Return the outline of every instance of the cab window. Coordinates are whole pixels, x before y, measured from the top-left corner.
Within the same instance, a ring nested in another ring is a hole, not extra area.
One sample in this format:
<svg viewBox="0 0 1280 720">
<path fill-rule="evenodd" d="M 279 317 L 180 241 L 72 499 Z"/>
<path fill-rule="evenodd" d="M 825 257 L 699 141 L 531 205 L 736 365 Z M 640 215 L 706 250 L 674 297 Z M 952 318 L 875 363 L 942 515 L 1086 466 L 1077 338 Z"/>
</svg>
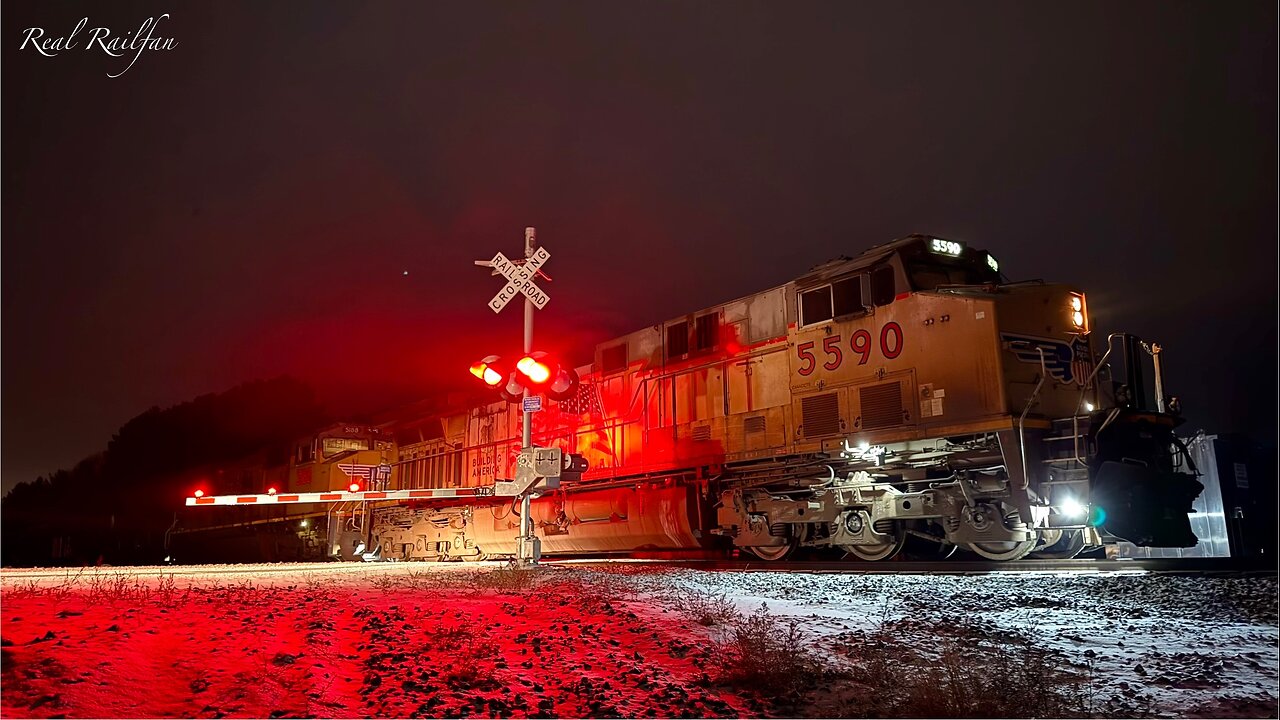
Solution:
<svg viewBox="0 0 1280 720">
<path fill-rule="evenodd" d="M 865 311 L 862 295 L 862 276 L 858 275 L 838 281 L 832 284 L 832 303 L 834 316 L 839 317 Z"/>
<path fill-rule="evenodd" d="M 892 265 L 884 265 L 871 272 L 871 292 L 873 304 L 877 306 L 883 306 L 892 303 L 896 296 L 894 271 Z"/>
<path fill-rule="evenodd" d="M 370 446 L 369 440 L 360 438 L 324 438 L 322 442 L 324 456 L 329 457 L 342 452 L 361 450 L 368 450 Z"/>
<path fill-rule="evenodd" d="M 800 293 L 800 325 L 805 326 L 829 320 L 833 318 L 831 292 L 831 288 L 829 285 Z"/>
<path fill-rule="evenodd" d="M 910 266 L 909 272 L 913 288 L 917 290 L 931 290 L 940 286 L 953 285 L 974 285 L 993 281 L 990 275 L 976 272 L 970 267 L 962 265 L 947 265 L 919 263 Z"/>
</svg>

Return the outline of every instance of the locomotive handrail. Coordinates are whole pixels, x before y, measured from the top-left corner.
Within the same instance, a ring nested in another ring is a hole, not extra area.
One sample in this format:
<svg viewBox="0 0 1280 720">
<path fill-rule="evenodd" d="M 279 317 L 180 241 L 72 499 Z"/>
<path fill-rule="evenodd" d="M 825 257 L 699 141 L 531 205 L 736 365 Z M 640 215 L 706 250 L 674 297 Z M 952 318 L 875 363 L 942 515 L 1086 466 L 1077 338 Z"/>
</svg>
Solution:
<svg viewBox="0 0 1280 720">
<path fill-rule="evenodd" d="M 1029 486 L 1029 474 L 1026 462 L 1026 449 L 1024 435 L 1025 419 L 1038 396 L 1039 392 L 1043 385 L 1047 373 L 1045 364 L 1044 351 L 1042 347 L 1037 347 L 1041 369 L 1039 380 L 1019 418 L 1018 427 L 1018 432 L 1023 480 L 1021 489 L 1026 490 Z"/>
<path fill-rule="evenodd" d="M 1093 370 L 1082 386 L 1075 411 L 1072 416 L 1074 440 L 1073 445 L 1074 458 L 1079 464 L 1087 467 L 1087 464 L 1080 455 L 1078 421 L 1080 410 L 1084 403 L 1084 397 L 1102 367 L 1106 362 L 1113 349 L 1112 344 L 1114 338 L 1124 335 L 1117 332 L 1109 335 L 1107 339 L 1107 350 L 1094 366 Z"/>
</svg>

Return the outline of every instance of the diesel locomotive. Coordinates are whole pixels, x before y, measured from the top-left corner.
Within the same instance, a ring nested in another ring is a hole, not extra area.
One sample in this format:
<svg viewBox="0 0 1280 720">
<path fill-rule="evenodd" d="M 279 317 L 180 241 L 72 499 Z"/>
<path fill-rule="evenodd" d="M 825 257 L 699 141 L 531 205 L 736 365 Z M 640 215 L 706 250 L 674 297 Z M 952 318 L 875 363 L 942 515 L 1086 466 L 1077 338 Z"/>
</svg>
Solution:
<svg viewBox="0 0 1280 720">
<path fill-rule="evenodd" d="M 1121 333 L 1095 343 L 1086 294 L 1078 287 L 1039 281 L 1009 282 L 992 254 L 946 238 L 913 235 L 819 265 L 793 281 L 599 343 L 590 364 L 576 368 L 577 388 L 533 415 L 533 444 L 585 457 L 588 469 L 531 502 L 531 518 L 544 554 L 587 555 L 739 550 L 766 560 L 782 560 L 800 548 L 828 548 L 868 562 L 894 558 L 907 544 L 944 557 L 960 549 L 987 559 L 1068 558 L 1118 537 L 1140 546 L 1187 547 L 1197 543 L 1187 516 L 1202 485 L 1174 430 L 1181 423 L 1179 402 L 1163 388 L 1160 345 Z M 243 472 L 238 491 L 263 493 L 270 476 L 274 493 L 332 492 L 333 502 L 236 508 L 234 517 L 191 507 L 176 533 L 251 526 L 302 554 L 406 560 L 474 560 L 515 555 L 521 506 L 483 490 L 513 476 L 521 444 L 522 407 L 495 397 L 493 402 L 410 413 L 376 427 L 338 427 L 300 444 L 284 466 Z M 381 500 L 379 491 L 456 488 L 464 499 Z"/>
</svg>

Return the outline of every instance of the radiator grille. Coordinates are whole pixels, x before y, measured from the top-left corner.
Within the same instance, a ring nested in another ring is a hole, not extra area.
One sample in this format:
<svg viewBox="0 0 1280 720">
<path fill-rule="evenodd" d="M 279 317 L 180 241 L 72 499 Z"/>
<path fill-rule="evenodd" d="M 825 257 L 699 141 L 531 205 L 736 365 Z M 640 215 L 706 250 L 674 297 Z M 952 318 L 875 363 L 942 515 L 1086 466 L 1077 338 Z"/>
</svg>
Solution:
<svg viewBox="0 0 1280 720">
<path fill-rule="evenodd" d="M 765 416 L 749 417 L 744 419 L 744 432 L 749 434 L 752 433 L 763 433 L 766 429 L 766 420 Z"/>
<path fill-rule="evenodd" d="M 836 392 L 802 398 L 801 404 L 803 432 L 805 437 L 809 438 L 840 433 L 841 429 L 840 423 L 838 398 Z"/>
<path fill-rule="evenodd" d="M 859 389 L 860 397 L 862 429 L 875 429 L 896 426 L 904 423 L 903 405 L 900 383 L 892 382 Z"/>
<path fill-rule="evenodd" d="M 692 427 L 691 437 L 693 441 L 707 441 L 711 439 L 711 427 L 706 425 Z"/>
</svg>

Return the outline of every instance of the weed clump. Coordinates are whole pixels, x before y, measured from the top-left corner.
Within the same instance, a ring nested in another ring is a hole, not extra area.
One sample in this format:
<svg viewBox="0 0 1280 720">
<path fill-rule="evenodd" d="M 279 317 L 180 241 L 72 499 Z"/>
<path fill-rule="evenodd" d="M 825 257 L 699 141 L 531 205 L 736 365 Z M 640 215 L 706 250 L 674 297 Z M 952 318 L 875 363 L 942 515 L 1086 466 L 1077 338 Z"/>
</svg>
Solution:
<svg viewBox="0 0 1280 720">
<path fill-rule="evenodd" d="M 536 584 L 539 572 L 528 568 L 522 568 L 512 564 L 477 573 L 470 578 L 471 585 L 477 589 L 491 589 L 503 593 L 514 593 L 531 589 Z"/>
<path fill-rule="evenodd" d="M 835 713 L 845 717 L 929 717 L 948 718 L 989 717 L 1063 718 L 1092 717 L 1094 713 L 1092 679 L 1068 668 L 1065 657 L 1020 638 L 1000 638 L 993 641 L 965 641 L 939 634 L 939 643 L 925 651 L 907 638 L 898 637 L 890 626 L 883 625 L 864 639 L 848 641 L 838 649 L 851 661 L 850 684 L 862 687 L 861 692 L 843 693 L 852 699 L 840 700 Z"/>
<path fill-rule="evenodd" d="M 749 615 L 736 615 L 726 627 L 725 636 L 718 644 L 720 680 L 730 686 L 785 700 L 799 700 L 822 675 L 821 665 L 795 620 L 783 621 L 773 616 L 763 604 L 757 611 Z"/>
<path fill-rule="evenodd" d="M 672 608 L 688 616 L 699 624 L 708 627 L 730 627 L 742 620 L 742 614 L 725 594 L 713 595 L 705 594 L 685 589 L 681 589 L 669 597 L 669 603 Z"/>
</svg>

